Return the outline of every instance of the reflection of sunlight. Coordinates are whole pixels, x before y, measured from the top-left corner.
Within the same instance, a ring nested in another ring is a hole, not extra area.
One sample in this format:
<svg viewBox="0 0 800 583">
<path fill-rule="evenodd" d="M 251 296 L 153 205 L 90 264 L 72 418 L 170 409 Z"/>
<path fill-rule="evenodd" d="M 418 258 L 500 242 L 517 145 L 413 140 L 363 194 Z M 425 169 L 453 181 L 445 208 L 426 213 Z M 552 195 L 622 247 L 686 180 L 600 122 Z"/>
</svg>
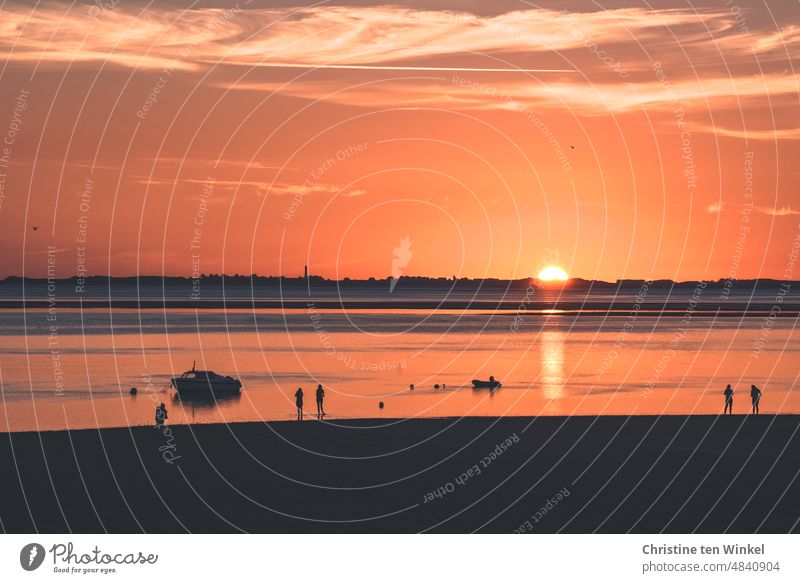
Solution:
<svg viewBox="0 0 800 583">
<path fill-rule="evenodd" d="M 543 396 L 547 399 L 559 399 L 563 397 L 564 370 L 564 349 L 565 333 L 560 331 L 544 331 L 542 335 L 540 355 L 541 355 L 541 374 L 540 376 L 543 388 Z"/>
</svg>

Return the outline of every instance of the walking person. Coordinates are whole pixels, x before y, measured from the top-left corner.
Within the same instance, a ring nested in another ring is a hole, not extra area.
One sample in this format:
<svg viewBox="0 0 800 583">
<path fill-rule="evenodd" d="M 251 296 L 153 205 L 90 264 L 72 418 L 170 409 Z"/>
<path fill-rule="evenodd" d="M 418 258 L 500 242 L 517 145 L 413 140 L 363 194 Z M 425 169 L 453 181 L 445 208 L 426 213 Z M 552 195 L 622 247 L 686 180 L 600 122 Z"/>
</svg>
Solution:
<svg viewBox="0 0 800 583">
<path fill-rule="evenodd" d="M 322 419 L 325 414 L 323 405 L 324 395 L 324 390 L 321 384 L 319 383 L 316 391 L 317 419 Z"/>
<path fill-rule="evenodd" d="M 302 387 L 299 387 L 295 394 L 297 411 L 297 420 L 300 421 L 303 419 L 303 394 Z"/>
<path fill-rule="evenodd" d="M 725 398 L 725 407 L 723 415 L 727 412 L 732 416 L 732 412 L 733 398 L 734 392 L 732 389 L 730 384 L 728 384 L 724 392 Z"/>
<path fill-rule="evenodd" d="M 754 385 L 751 385 L 751 391 L 750 391 L 752 403 L 752 414 L 757 415 L 759 414 L 759 404 L 762 392 L 761 390 Z"/>
</svg>

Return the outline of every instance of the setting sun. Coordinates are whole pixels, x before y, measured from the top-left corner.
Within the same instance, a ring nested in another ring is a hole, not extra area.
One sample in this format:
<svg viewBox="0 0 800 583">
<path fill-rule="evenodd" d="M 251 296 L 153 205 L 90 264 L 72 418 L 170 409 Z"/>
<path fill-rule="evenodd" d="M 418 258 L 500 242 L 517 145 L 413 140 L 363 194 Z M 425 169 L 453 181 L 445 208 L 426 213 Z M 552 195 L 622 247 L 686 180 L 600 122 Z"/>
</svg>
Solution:
<svg viewBox="0 0 800 583">
<path fill-rule="evenodd" d="M 538 279 L 542 281 L 566 281 L 569 277 L 565 270 L 558 266 L 553 265 L 543 268 L 538 275 Z"/>
</svg>

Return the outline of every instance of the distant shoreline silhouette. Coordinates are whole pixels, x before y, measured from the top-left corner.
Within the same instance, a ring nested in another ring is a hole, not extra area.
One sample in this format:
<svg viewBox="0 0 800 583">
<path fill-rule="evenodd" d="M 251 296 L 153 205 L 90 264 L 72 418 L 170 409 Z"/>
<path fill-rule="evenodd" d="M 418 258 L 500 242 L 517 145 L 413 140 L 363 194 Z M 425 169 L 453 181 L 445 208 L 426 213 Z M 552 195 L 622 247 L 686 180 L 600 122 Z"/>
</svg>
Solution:
<svg viewBox="0 0 800 583">
<path fill-rule="evenodd" d="M 479 290 L 487 291 L 508 290 L 524 290 L 537 278 L 535 274 L 513 279 L 456 277 L 435 277 L 403 275 L 395 279 L 389 274 L 382 277 L 330 279 L 318 275 L 296 276 L 221 274 L 201 274 L 197 279 L 190 276 L 168 275 L 115 276 L 97 275 L 54 279 L 55 284 L 63 284 L 64 292 L 79 281 L 89 289 L 93 285 L 105 292 L 115 284 L 145 287 L 151 285 L 161 289 L 168 287 L 180 288 L 197 284 L 211 288 L 221 286 L 236 286 L 275 288 L 291 288 L 376 289 L 388 292 L 388 284 L 396 280 L 395 291 L 406 289 Z M 683 290 L 690 291 L 696 287 L 697 281 L 677 281 L 669 279 L 618 279 L 614 281 L 595 280 L 573 277 L 559 285 L 548 283 L 558 289 L 593 291 L 605 293 L 616 290 L 639 289 L 643 283 L 648 283 L 650 292 L 663 291 L 675 292 Z M 788 283 L 800 283 L 770 278 L 733 280 L 733 289 L 742 292 L 754 290 L 764 293 L 772 293 Z M 26 277 L 10 274 L 0 281 L 0 288 L 19 286 L 24 282 L 26 286 L 49 283 L 46 277 Z M 706 280 L 706 293 L 731 289 L 730 279 L 721 278 L 717 280 Z"/>
</svg>

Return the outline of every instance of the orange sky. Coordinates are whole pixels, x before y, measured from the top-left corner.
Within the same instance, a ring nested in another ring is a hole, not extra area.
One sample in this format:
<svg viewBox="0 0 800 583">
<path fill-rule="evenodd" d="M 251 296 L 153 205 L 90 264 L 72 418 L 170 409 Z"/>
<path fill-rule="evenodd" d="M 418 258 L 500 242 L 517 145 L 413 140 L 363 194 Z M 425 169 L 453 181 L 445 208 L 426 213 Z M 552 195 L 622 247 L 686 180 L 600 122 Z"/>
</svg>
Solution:
<svg viewBox="0 0 800 583">
<path fill-rule="evenodd" d="M 388 6 L 366 2 L 301 4 L 266 2 L 147 5 L 127 0 L 116 4 L 5 3 L 0 13 L 0 245 L 0 275 L 46 275 L 48 245 L 54 246 L 58 277 L 86 273 L 191 275 L 193 271 L 299 275 L 306 263 L 312 273 L 333 277 L 390 276 L 395 249 L 406 236 L 412 243 L 402 273 L 433 276 L 522 277 L 533 275 L 554 257 L 573 276 L 611 280 L 624 277 L 674 278 L 783 277 L 800 221 L 800 87 L 795 71 L 800 53 L 800 14 L 795 3 L 711 0 L 700 6 L 664 1 L 647 10 L 639 2 L 594 4 L 590 2 L 528 3 L 515 1 L 454 3 L 410 2 Z"/>
</svg>

